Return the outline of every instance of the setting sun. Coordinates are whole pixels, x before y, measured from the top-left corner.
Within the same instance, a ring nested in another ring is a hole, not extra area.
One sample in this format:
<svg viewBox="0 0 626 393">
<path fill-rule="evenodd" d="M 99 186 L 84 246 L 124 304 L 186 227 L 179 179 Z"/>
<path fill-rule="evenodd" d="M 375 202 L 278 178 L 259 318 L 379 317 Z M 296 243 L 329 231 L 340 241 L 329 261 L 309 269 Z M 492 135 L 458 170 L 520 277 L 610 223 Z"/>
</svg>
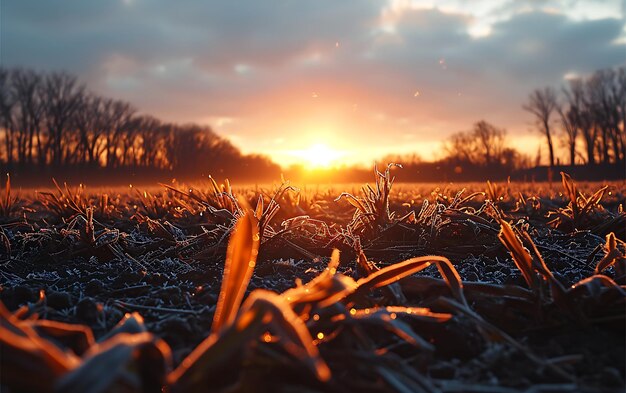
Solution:
<svg viewBox="0 0 626 393">
<path fill-rule="evenodd" d="M 295 1 L 211 0 L 151 1 L 0 0 L 0 392 L 97 391 L 194 391 L 240 387 L 251 393 L 269 391 L 489 391 L 498 392 L 563 391 L 626 392 L 626 67 L 626 0 L 395 0 Z"/>
<path fill-rule="evenodd" d="M 302 161 L 302 163 L 311 168 L 326 168 L 337 163 L 336 161 L 343 155 L 340 151 L 334 150 L 326 145 L 321 143 L 317 143 L 304 150 L 294 151 L 294 155 L 297 155 Z"/>
</svg>

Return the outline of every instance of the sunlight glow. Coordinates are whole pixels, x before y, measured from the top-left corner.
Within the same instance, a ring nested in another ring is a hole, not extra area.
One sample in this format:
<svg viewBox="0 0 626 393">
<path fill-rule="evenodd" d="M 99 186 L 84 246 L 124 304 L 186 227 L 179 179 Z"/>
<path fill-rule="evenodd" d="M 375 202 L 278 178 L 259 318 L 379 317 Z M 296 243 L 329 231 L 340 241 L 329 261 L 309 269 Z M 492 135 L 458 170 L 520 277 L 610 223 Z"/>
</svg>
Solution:
<svg viewBox="0 0 626 393">
<path fill-rule="evenodd" d="M 314 168 L 327 168 L 337 163 L 338 159 L 343 156 L 343 153 L 328 147 L 327 145 L 321 143 L 317 143 L 304 150 L 294 151 L 293 154 L 299 156 L 299 157 L 307 167 Z"/>
</svg>

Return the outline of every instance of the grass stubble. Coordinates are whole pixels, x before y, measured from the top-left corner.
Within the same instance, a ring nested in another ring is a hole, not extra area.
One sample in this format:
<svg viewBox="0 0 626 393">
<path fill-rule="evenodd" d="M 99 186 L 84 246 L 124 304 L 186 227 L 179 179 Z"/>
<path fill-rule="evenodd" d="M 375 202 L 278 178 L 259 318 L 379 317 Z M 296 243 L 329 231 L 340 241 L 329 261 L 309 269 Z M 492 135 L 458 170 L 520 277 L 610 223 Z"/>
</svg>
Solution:
<svg viewBox="0 0 626 393">
<path fill-rule="evenodd" d="M 220 186 L 212 177 L 207 190 L 165 184 L 162 194 L 135 190 L 127 196 L 104 193 L 90 196 L 82 185 L 76 189 L 54 182 L 55 191 L 38 193 L 38 201 L 24 201 L 12 195 L 8 176 L 0 208 L 4 282 L 15 265 L 26 259 L 39 263 L 91 259 L 124 263 L 148 275 L 150 258 L 173 256 L 182 260 L 223 260 L 222 278 L 216 302 L 203 309 L 212 316 L 211 328 L 196 347 L 177 362 L 167 341 L 149 331 L 140 312 L 130 312 L 97 340 L 90 326 L 46 319 L 47 291 L 11 312 L 0 302 L 1 384 L 8 391 L 104 392 L 125 391 L 140 392 L 263 391 L 272 386 L 277 390 L 438 392 L 445 391 L 608 391 L 623 388 L 623 369 L 616 386 L 603 386 L 576 366 L 595 361 L 586 353 L 566 353 L 554 358 L 538 352 L 529 343 L 531 334 L 557 335 L 568 327 L 577 332 L 620 331 L 624 325 L 626 269 L 624 234 L 626 222 L 621 191 L 615 189 L 616 208 L 608 209 L 601 202 L 610 191 L 608 185 L 586 196 L 567 174 L 562 174 L 563 194 L 546 197 L 520 191 L 516 195 L 510 182 L 502 187 L 488 181 L 485 192 L 447 194 L 436 188 L 418 207 L 414 200 L 392 194 L 392 163 L 382 173 L 375 169 L 375 186 L 366 185 L 358 193 L 342 193 L 334 202 L 347 201 L 354 212 L 342 222 L 328 222 L 330 199 L 300 198 L 297 189 L 284 182 L 272 192 L 244 190 L 237 196 L 228 181 Z M 290 255 L 322 265 L 320 256 L 330 255 L 326 266 L 305 283 L 295 276 L 295 285 L 282 291 L 249 287 L 261 256 L 265 267 L 272 264 L 272 253 Z M 478 250 L 497 260 L 508 255 L 521 279 L 514 283 L 462 280 L 459 261 Z M 459 358 L 490 375 L 490 355 L 500 352 L 527 366 L 515 370 L 526 381 L 477 379 L 446 367 L 459 367 Z M 555 248 L 544 240 L 572 233 L 604 239 L 584 261 L 564 248 Z M 540 248 L 554 258 L 570 257 L 570 264 L 584 262 L 590 274 L 575 280 L 553 273 Z M 186 311 L 163 307 L 135 305 L 135 309 L 156 313 Z M 424 255 L 402 258 L 406 254 L 433 254 L 439 251 L 447 256 Z M 374 262 L 366 255 L 391 256 Z M 116 305 L 128 310 L 134 305 L 118 301 Z M 435 265 L 442 279 L 434 278 L 431 266 Z M 443 367 L 429 367 L 438 361 Z"/>
</svg>

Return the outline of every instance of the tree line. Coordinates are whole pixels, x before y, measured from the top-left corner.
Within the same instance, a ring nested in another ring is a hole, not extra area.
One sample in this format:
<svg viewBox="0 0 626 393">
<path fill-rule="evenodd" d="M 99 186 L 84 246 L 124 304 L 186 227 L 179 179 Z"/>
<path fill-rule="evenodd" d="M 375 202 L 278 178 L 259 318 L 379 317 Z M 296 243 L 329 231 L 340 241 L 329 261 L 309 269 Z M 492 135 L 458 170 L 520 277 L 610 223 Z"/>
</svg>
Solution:
<svg viewBox="0 0 626 393">
<path fill-rule="evenodd" d="M 193 124 L 177 124 L 162 121 L 151 115 L 141 114 L 128 102 L 101 96 L 89 91 L 75 76 L 62 72 L 43 73 L 21 68 L 10 69 L 0 68 L 0 162 L 9 170 L 32 170 L 40 168 L 64 169 L 68 168 L 151 169 L 181 174 L 192 172 L 195 176 L 200 167 L 206 173 L 222 173 L 232 176 L 240 174 L 266 174 L 273 177 L 280 175 L 280 168 L 266 157 L 255 155 L 244 155 L 227 140 L 214 133 L 210 127 Z"/>
<path fill-rule="evenodd" d="M 588 77 L 571 79 L 559 92 L 551 87 L 533 90 L 523 108 L 534 116 L 537 130 L 543 135 L 548 147 L 548 167 L 570 165 L 565 170 L 574 173 L 580 178 L 591 179 L 600 176 L 608 178 L 625 178 L 626 171 L 626 66 L 614 69 L 599 70 Z M 443 156 L 431 163 L 423 162 L 418 155 L 390 155 L 378 162 L 400 162 L 413 173 L 412 181 L 440 179 L 459 180 L 471 180 L 505 178 L 511 174 L 518 177 L 551 178 L 554 172 L 541 172 L 541 151 L 533 158 L 507 145 L 506 130 L 481 119 L 469 130 L 456 132 L 443 142 Z M 563 162 L 557 157 L 556 151 L 558 147 L 566 148 L 567 160 Z"/>
<path fill-rule="evenodd" d="M 532 164 L 530 157 L 507 145 L 506 130 L 493 125 L 486 121 L 482 120 L 475 123 L 471 130 L 458 132 L 452 135 L 444 144 L 444 151 L 446 155 L 442 161 L 459 167 L 461 172 L 463 167 L 475 167 L 478 171 L 487 168 L 492 171 L 497 170 L 509 173 L 514 170 L 529 168 Z"/>
<path fill-rule="evenodd" d="M 208 126 L 164 122 L 153 116 L 139 113 L 130 103 L 101 96 L 89 91 L 75 76 L 62 72 L 43 73 L 21 68 L 7 69 L 0 67 L 0 164 L 4 169 L 32 174 L 41 168 L 53 173 L 75 169 L 87 172 L 91 169 L 101 169 L 107 173 L 118 171 L 154 171 L 193 178 L 205 173 L 261 181 L 279 178 L 281 171 L 280 167 L 264 156 L 243 154 L 226 139 L 219 136 Z M 543 135 L 548 147 L 550 167 L 561 164 L 555 152 L 558 144 L 566 149 L 570 166 L 581 163 L 591 168 L 598 164 L 622 168 L 626 163 L 626 67 L 598 71 L 588 77 L 572 79 L 558 91 L 551 87 L 533 90 L 523 108 L 534 116 L 537 128 Z M 457 132 L 443 143 L 444 157 L 433 163 L 423 163 L 418 155 L 385 157 L 388 162 L 402 162 L 416 173 L 446 173 L 451 178 L 480 178 L 486 175 L 500 177 L 541 164 L 539 154 L 534 160 L 507 145 L 505 130 L 482 120 L 475 123 L 470 130 Z"/>
<path fill-rule="evenodd" d="M 549 168 L 558 165 L 569 165 L 568 171 L 576 171 L 581 177 L 590 178 L 598 165 L 602 166 L 602 176 L 626 177 L 626 67 L 600 70 L 585 78 L 568 79 L 568 84 L 558 91 L 551 87 L 533 90 L 523 108 L 534 116 L 537 131 L 543 135 L 548 147 Z M 528 173 L 533 175 L 546 176 L 536 170 L 541 166 L 541 150 L 534 159 L 507 145 L 506 130 L 482 120 L 475 123 L 471 129 L 453 134 L 443 144 L 443 155 L 432 167 L 452 178 L 480 179 L 486 175 L 493 177 L 505 177 L 512 174 Z M 388 157 L 394 162 L 402 162 L 415 169 L 430 167 L 416 155 Z M 567 160 L 561 162 L 556 153 L 558 147 L 566 148 Z"/>
<path fill-rule="evenodd" d="M 579 164 L 593 166 L 598 164 L 623 166 L 626 162 L 626 66 L 621 68 L 600 70 L 585 78 L 574 78 L 558 91 L 551 87 L 536 89 L 530 94 L 522 108 L 533 115 L 537 129 L 544 137 L 548 150 L 549 166 L 568 164 L 572 166 Z M 540 165 L 540 153 L 534 160 L 506 145 L 506 131 L 483 120 L 474 124 L 472 130 L 454 133 L 444 144 L 445 156 L 442 161 L 452 162 L 458 165 L 468 165 L 494 167 L 504 167 L 509 170 L 527 168 Z M 557 147 L 563 147 L 567 153 L 567 162 L 561 162 L 556 153 Z"/>
<path fill-rule="evenodd" d="M 600 70 L 586 78 L 578 78 L 570 79 L 568 84 L 558 91 L 551 87 L 537 89 L 532 92 L 523 108 L 535 116 L 538 131 L 545 137 L 549 154 L 549 165 L 553 166 L 559 163 L 555 153 L 555 144 L 560 139 L 562 146 L 566 148 L 570 165 L 581 163 L 591 166 L 598 164 L 615 164 L 623 166 L 626 160 L 626 66 L 615 69 Z"/>
</svg>

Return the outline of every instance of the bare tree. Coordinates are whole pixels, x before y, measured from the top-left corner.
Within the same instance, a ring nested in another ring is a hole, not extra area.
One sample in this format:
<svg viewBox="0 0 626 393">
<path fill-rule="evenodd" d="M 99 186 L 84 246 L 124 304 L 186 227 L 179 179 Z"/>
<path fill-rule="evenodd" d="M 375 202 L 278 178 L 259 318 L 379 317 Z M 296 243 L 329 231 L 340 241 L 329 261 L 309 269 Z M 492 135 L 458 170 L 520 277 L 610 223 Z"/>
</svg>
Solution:
<svg viewBox="0 0 626 393">
<path fill-rule="evenodd" d="M 68 149 L 63 145 L 72 143 L 75 136 L 72 132 L 71 125 L 72 118 L 81 103 L 84 92 L 84 86 L 79 84 L 75 77 L 65 73 L 51 73 L 45 78 L 43 94 L 43 99 L 45 111 L 45 120 L 48 138 L 46 146 L 50 156 L 50 161 L 53 166 L 59 166 L 64 163 Z M 40 161 L 45 157 L 39 157 Z"/>
<path fill-rule="evenodd" d="M 106 167 L 111 168 L 118 166 L 120 160 L 119 152 L 123 134 L 131 121 L 136 111 L 129 103 L 117 100 L 113 100 L 108 107 L 110 123 L 109 128 L 105 131 L 106 149 Z"/>
<path fill-rule="evenodd" d="M 602 163 L 606 163 L 610 162 L 609 150 L 610 130 L 610 124 L 611 120 L 608 116 L 610 111 L 609 81 L 609 76 L 603 71 L 597 71 L 587 82 L 587 87 L 590 100 L 591 110 L 594 124 L 598 131 L 597 135 L 599 138 L 596 145 L 597 153 Z"/>
<path fill-rule="evenodd" d="M 448 156 L 457 160 L 479 165 L 487 165 L 500 164 L 504 161 L 505 143 L 505 130 L 498 128 L 483 120 L 476 123 L 471 131 L 457 133 L 452 135 L 445 146 Z"/>
<path fill-rule="evenodd" d="M 158 162 L 158 158 L 163 148 L 162 139 L 163 141 L 163 135 L 161 131 L 161 122 L 157 119 L 151 116 L 141 116 L 136 119 L 139 132 L 140 145 L 139 154 L 141 155 L 139 163 L 143 166 L 163 167 L 163 163 Z"/>
<path fill-rule="evenodd" d="M 621 145 L 621 153 L 622 161 L 626 163 L 626 67 L 620 67 L 617 73 L 616 79 L 617 89 L 616 87 L 617 97 L 616 104 L 617 104 L 619 116 L 617 121 L 618 125 L 617 131 L 619 144 Z"/>
<path fill-rule="evenodd" d="M 16 136 L 17 161 L 22 164 L 32 164 L 34 152 L 35 148 L 39 148 L 41 119 L 43 114 L 43 105 L 41 101 L 41 95 L 42 81 L 40 75 L 30 70 L 18 69 L 11 74 L 12 89 L 16 105 L 14 111 L 15 121 L 19 131 Z"/>
<path fill-rule="evenodd" d="M 588 164 L 592 165 L 598 162 L 607 164 L 623 162 L 626 158 L 626 137 L 624 132 L 626 105 L 626 68 L 623 67 L 617 70 L 609 69 L 595 72 L 592 76 L 586 79 L 577 79 L 570 82 L 569 89 L 564 90 L 567 107 L 558 109 L 567 138 L 570 149 L 570 159 L 575 153 L 575 148 L 571 145 L 576 143 L 576 138 L 581 135 L 585 146 L 586 160 Z"/>
<path fill-rule="evenodd" d="M 557 105 L 557 109 L 564 134 L 565 140 L 565 144 L 567 148 L 569 157 L 570 165 L 575 165 L 576 155 L 577 141 L 580 130 L 582 127 L 582 123 L 580 111 L 583 105 L 583 99 L 582 90 L 579 86 L 581 81 L 575 80 L 570 82 L 570 91 L 565 88 L 563 90 L 566 100 L 565 105 Z"/>
<path fill-rule="evenodd" d="M 484 162 L 487 166 L 497 163 L 501 163 L 505 146 L 505 132 L 503 129 L 499 129 L 483 120 L 475 123 L 472 135 L 473 135 L 478 145 L 478 151 L 483 157 Z"/>
<path fill-rule="evenodd" d="M 461 131 L 452 135 L 444 145 L 444 149 L 447 153 L 448 157 L 458 161 L 471 163 L 475 163 L 478 156 L 472 135 L 468 132 Z"/>
<path fill-rule="evenodd" d="M 551 129 L 551 119 L 552 113 L 557 109 L 557 100 L 556 95 L 553 89 L 549 87 L 545 87 L 547 88 L 534 90 L 529 97 L 528 103 L 523 106 L 524 109 L 530 112 L 535 116 L 542 134 L 546 136 L 549 152 L 550 166 L 554 166 L 555 160 L 553 143 Z"/>
<path fill-rule="evenodd" d="M 624 139 L 623 133 L 624 133 L 623 125 L 620 125 L 623 116 L 620 112 L 624 104 L 626 88 L 626 78 L 624 75 L 624 68 L 619 71 L 612 69 L 603 70 L 598 72 L 603 80 L 605 94 L 602 103 L 603 128 L 605 128 L 606 142 L 604 144 L 607 150 L 613 150 L 607 154 L 614 163 L 621 163 L 624 159 L 622 152 L 622 143 Z"/>
<path fill-rule="evenodd" d="M 575 165 L 576 153 L 576 148 L 577 140 L 579 129 L 576 123 L 575 124 L 573 113 L 569 110 L 565 109 L 558 105 L 557 110 L 559 115 L 561 124 L 563 130 L 564 138 L 565 145 L 568 151 L 570 165 Z"/>
<path fill-rule="evenodd" d="M 15 102 L 13 94 L 11 92 L 11 85 L 10 72 L 4 68 L 0 68 L 0 130 L 4 130 L 4 148 L 6 156 L 6 161 L 8 165 L 11 165 L 13 161 L 12 153 L 13 149 L 13 135 L 14 131 L 13 110 Z"/>
<path fill-rule="evenodd" d="M 109 100 L 103 98 L 94 94 L 84 94 L 80 109 L 74 116 L 74 126 L 77 130 L 79 134 L 79 141 L 77 151 L 77 155 L 80 159 L 81 163 L 93 166 L 97 166 L 102 152 L 105 147 L 103 135 L 110 127 L 110 123 L 108 107 Z"/>
<path fill-rule="evenodd" d="M 564 93 L 567 107 L 560 107 L 559 112 L 566 136 L 569 149 L 570 159 L 572 154 L 576 155 L 576 138 L 581 135 L 585 146 L 586 158 L 587 163 L 591 165 L 595 164 L 595 147 L 597 139 L 597 129 L 594 124 L 594 117 L 592 111 L 589 95 L 585 83 L 582 79 L 575 79 L 570 81 L 569 85 L 569 89 L 564 89 Z"/>
</svg>

